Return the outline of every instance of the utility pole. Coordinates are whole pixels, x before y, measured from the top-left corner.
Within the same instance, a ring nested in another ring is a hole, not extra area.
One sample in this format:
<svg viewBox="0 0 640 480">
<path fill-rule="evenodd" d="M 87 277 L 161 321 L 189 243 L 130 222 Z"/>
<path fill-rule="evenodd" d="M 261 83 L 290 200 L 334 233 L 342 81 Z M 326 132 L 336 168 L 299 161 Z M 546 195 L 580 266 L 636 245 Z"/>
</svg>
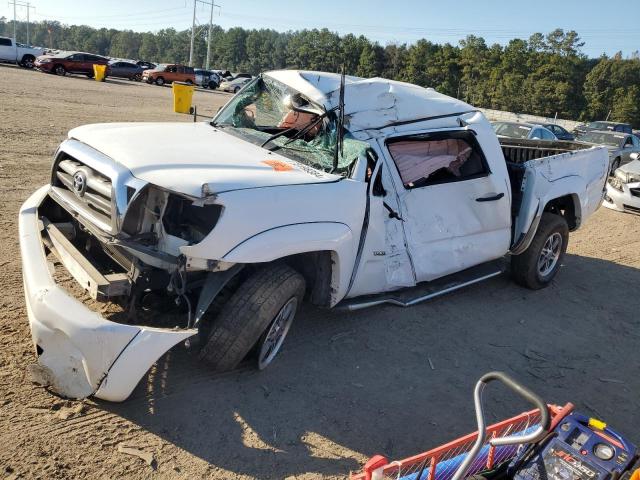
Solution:
<svg viewBox="0 0 640 480">
<path fill-rule="evenodd" d="M 26 3 L 27 15 L 27 28 L 26 32 L 27 36 L 27 45 L 30 45 L 30 37 L 29 33 L 30 19 L 30 9 L 34 9 L 35 11 L 35 7 L 30 5 L 30 3 L 28 2 Z"/>
<path fill-rule="evenodd" d="M 22 7 L 26 7 L 27 11 L 27 44 L 29 44 L 29 15 L 30 9 L 36 9 L 28 2 L 26 3 L 13 0 L 9 2 L 8 1 L 8 5 L 13 5 L 14 15 L 13 23 L 14 37 L 14 41 L 17 42 L 17 14 L 16 7 L 18 6 Z"/>
<path fill-rule="evenodd" d="M 210 63 L 210 51 L 211 45 L 212 27 L 213 11 L 214 7 L 216 7 L 221 8 L 212 1 L 210 5 L 211 5 L 210 16 L 209 26 L 207 40 L 207 45 L 206 64 L 205 69 L 209 71 Z"/>
<path fill-rule="evenodd" d="M 209 55 L 212 28 L 213 8 L 216 7 L 221 8 L 215 4 L 213 0 L 211 2 L 203 0 L 194 0 L 193 16 L 192 21 L 192 27 L 190 47 L 189 60 L 189 66 L 193 66 L 193 60 L 195 40 L 196 16 L 196 7 L 198 2 L 211 6 L 207 45 L 206 68 L 208 69 L 209 65 L 210 53 Z"/>
<path fill-rule="evenodd" d="M 197 0 L 194 0 L 193 5 L 193 10 L 192 27 L 190 47 L 189 60 L 189 66 L 193 66 L 193 57 L 194 49 L 196 18 L 196 12 Z"/>
</svg>

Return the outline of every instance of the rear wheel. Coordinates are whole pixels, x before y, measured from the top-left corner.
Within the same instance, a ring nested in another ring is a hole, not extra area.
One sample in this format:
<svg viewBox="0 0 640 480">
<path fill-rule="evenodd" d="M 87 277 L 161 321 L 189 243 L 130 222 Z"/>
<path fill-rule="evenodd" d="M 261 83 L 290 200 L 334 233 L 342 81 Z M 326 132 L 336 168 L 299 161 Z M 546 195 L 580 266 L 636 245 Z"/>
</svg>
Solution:
<svg viewBox="0 0 640 480">
<path fill-rule="evenodd" d="M 156 85 L 161 86 L 165 84 L 165 81 L 163 77 L 157 77 L 155 81 Z"/>
<path fill-rule="evenodd" d="M 240 91 L 240 87 L 238 87 L 236 86 L 233 91 L 234 94 L 236 94 Z"/>
<path fill-rule="evenodd" d="M 243 360 L 252 349 L 256 347 L 258 368 L 264 369 L 271 363 L 279 352 L 303 298 L 305 287 L 305 280 L 300 274 L 285 264 L 274 264 L 259 269 L 241 284 L 225 304 L 218 315 L 213 321 L 208 339 L 200 353 L 200 357 L 218 371 L 232 370 Z"/>
<path fill-rule="evenodd" d="M 513 255 L 511 262 L 511 273 L 515 282 L 522 286 L 532 289 L 540 289 L 548 286 L 556 275 L 562 263 L 568 245 L 569 229 L 566 221 L 562 216 L 546 212 L 542 216 L 537 231 L 528 249 L 520 255 Z"/>
<path fill-rule="evenodd" d="M 66 69 L 61 65 L 56 65 L 53 69 L 53 70 L 56 75 L 63 76 L 66 74 Z"/>
</svg>

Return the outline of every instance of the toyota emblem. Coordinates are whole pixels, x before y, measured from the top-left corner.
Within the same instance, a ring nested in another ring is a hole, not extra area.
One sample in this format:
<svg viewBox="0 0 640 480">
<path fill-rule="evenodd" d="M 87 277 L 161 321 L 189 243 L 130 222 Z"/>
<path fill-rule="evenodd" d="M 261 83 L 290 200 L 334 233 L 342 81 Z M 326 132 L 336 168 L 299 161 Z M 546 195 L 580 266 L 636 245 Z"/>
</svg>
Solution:
<svg viewBox="0 0 640 480">
<path fill-rule="evenodd" d="M 79 196 L 83 196 L 86 190 L 87 185 L 87 181 L 86 174 L 81 171 L 77 171 L 73 176 L 73 189 L 75 193 Z"/>
</svg>

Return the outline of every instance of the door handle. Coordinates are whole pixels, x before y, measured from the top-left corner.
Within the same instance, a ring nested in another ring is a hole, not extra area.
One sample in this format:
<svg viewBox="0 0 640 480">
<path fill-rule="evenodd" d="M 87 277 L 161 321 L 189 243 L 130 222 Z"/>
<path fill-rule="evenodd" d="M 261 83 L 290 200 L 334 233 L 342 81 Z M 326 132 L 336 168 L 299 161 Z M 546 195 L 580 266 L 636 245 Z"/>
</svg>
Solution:
<svg viewBox="0 0 640 480">
<path fill-rule="evenodd" d="M 478 202 L 483 202 L 496 201 L 504 197 L 504 193 L 502 192 L 492 196 L 488 197 L 484 197 L 478 198 L 475 200 Z"/>
</svg>

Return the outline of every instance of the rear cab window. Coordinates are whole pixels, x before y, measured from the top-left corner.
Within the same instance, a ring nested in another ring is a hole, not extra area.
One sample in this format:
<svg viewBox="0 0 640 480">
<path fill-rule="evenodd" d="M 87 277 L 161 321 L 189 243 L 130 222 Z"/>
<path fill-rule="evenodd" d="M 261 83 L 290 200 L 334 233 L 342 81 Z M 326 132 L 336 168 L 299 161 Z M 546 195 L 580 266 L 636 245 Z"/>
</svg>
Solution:
<svg viewBox="0 0 640 480">
<path fill-rule="evenodd" d="M 0 38 L 0 46 L 12 46 L 12 42 L 11 39 L 7 38 Z"/>
<path fill-rule="evenodd" d="M 394 162 L 404 186 L 407 189 L 419 188 L 431 185 L 469 180 L 485 176 L 490 173 L 486 159 L 473 133 L 466 131 L 454 131 L 450 132 L 441 132 L 394 138 L 387 141 L 387 148 Z"/>
</svg>

